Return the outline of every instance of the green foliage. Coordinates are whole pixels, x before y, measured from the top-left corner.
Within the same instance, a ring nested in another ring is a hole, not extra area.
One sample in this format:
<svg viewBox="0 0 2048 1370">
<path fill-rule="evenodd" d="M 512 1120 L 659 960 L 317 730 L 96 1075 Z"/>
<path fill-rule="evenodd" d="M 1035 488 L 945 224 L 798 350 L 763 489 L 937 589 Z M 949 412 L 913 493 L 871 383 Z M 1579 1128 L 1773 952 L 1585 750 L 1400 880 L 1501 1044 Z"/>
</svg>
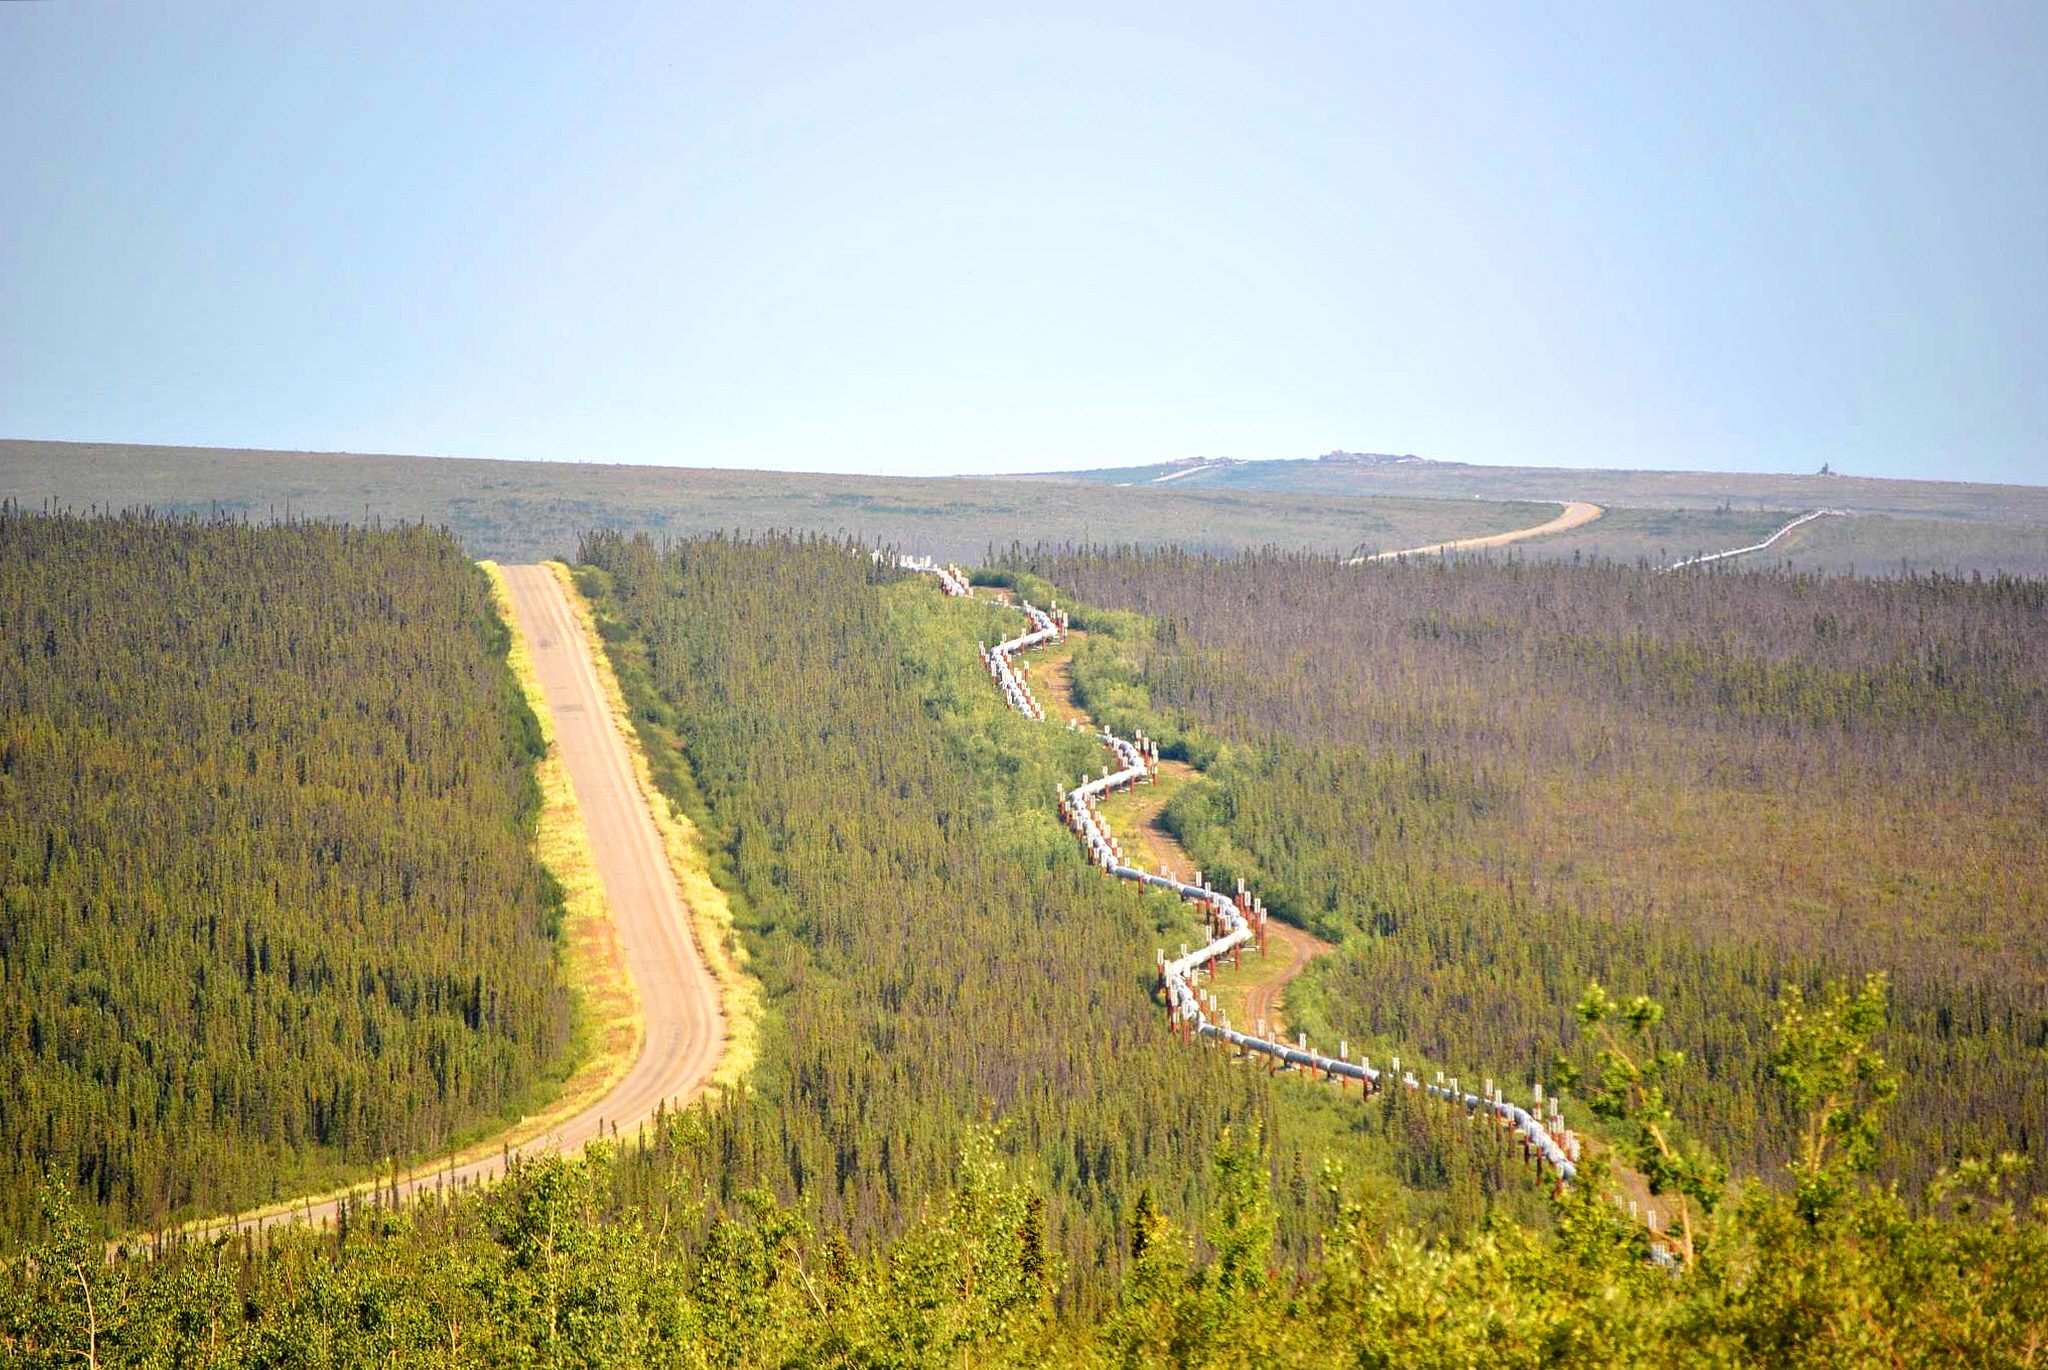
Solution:
<svg viewBox="0 0 2048 1370">
<path fill-rule="evenodd" d="M 579 1161 L 550 1155 L 522 1163 L 516 1180 L 491 1190 L 484 1210 L 498 1248 L 497 1259 L 484 1265 L 473 1285 L 486 1311 L 485 1334 L 501 1343 L 507 1364 L 598 1366 L 634 1364 L 617 1332 L 635 1310 L 626 1254 L 635 1231 L 630 1221 L 598 1224 L 599 1185 L 610 1176 L 601 1148 Z"/>
<path fill-rule="evenodd" d="M 1280 914 L 1342 945 L 1289 988 L 1290 1017 L 1316 1036 L 1414 1057 L 1470 1077 L 1538 1079 L 1589 981 L 1642 983 L 1671 1008 L 1664 1046 L 1680 1055 L 1664 1084 L 1688 1100 L 1693 1134 L 1743 1173 L 1780 1177 L 1798 1150 L 1805 1107 L 1775 1085 L 1770 1032 L 1781 997 L 1884 970 L 1893 988 L 1888 1060 L 1900 1080 L 1896 1123 L 1876 1139 L 1875 1173 L 1920 1186 L 1958 1154 L 2037 1153 L 2048 1130 L 2048 849 L 2040 823 L 2048 777 L 2048 593 L 2038 581 L 1936 577 L 1872 583 L 1762 571 L 1662 577 L 1644 568 L 1472 562 L 1343 567 L 1322 558 L 1271 553 L 1230 561 L 1179 553 L 1022 554 L 1006 571 L 1101 626 L 1071 668 L 1078 690 L 1207 767 L 1164 816 L 1204 870 L 1250 882 Z"/>
<path fill-rule="evenodd" d="M 1002 1146 L 1047 1183 L 1041 1225 L 1050 1274 L 1080 1297 L 1083 1272 L 1123 1262 L 1119 1237 L 1129 1192 L 1146 1182 L 1175 1212 L 1198 1210 L 1208 1198 L 1208 1143 L 1226 1127 L 1264 1124 L 1268 1092 L 1209 1053 L 1182 1050 L 1163 1029 L 1143 974 L 1177 905 L 1105 882 L 1079 858 L 1053 811 L 1055 788 L 1100 764 L 1094 742 L 1010 715 L 978 666 L 973 646 L 1013 629 L 1014 613 L 945 601 L 925 582 L 879 566 L 864 552 L 832 541 L 708 539 L 659 549 L 648 541 L 595 536 L 585 546 L 586 573 L 635 722 L 671 798 L 691 808 L 769 997 L 767 1038 L 753 1096 L 711 1111 L 702 1137 L 677 1158 L 722 1206 L 763 1187 L 860 1251 L 906 1231 L 920 1207 L 950 1188 L 969 1129 L 984 1112 L 1003 1123 Z M 1304 1251 L 1311 1219 L 1295 1208 L 1290 1236 Z"/>
<path fill-rule="evenodd" d="M 2048 1335 L 2048 1280 L 2023 1265 L 2048 1253 L 2042 1238 L 2048 1203 L 2037 1199 L 2028 1222 L 2000 1192 L 2028 1166 L 2011 1152 L 1990 1161 L 1967 1158 L 1929 1185 L 1922 1216 L 1913 1217 L 1895 1190 L 1858 1189 L 1857 1174 L 1869 1168 L 1881 1109 L 1894 1091 L 1875 1040 L 1887 1017 L 1883 978 L 1872 976 L 1854 995 L 1837 983 L 1817 1008 L 1788 995 L 1778 1027 L 1777 1076 L 1796 1106 L 1804 1111 L 1790 1197 L 1750 1183 L 1739 1198 L 1734 1219 L 1707 1268 L 1716 1299 L 1695 1317 L 1742 1364 L 2029 1364 Z"/>
<path fill-rule="evenodd" d="M 1156 905 L 1086 869 L 1042 818 L 1053 780 L 1077 763 L 1064 734 L 1009 718 L 961 648 L 993 625 L 831 543 L 605 547 L 614 647 L 645 730 L 673 740 L 675 776 L 701 806 L 781 985 L 758 1093 L 666 1116 L 618 1149 L 521 1163 L 499 1186 L 398 1214 L 357 1208 L 345 1231 L 196 1244 L 151 1261 L 107 1264 L 62 1184 L 45 1189 L 44 1239 L 0 1263 L 0 1365 L 578 1366 L 1766 1366 L 2025 1365 L 2048 1343 L 2048 1210 L 2013 1202 L 2014 1159 L 1967 1164 L 1914 1200 L 1848 1176 L 1828 1222 L 1809 1223 L 1793 1197 L 1753 1184 L 1717 1207 L 1715 1239 L 1688 1273 L 1645 1262 L 1642 1234 L 1614 1216 L 1597 1155 L 1543 1223 L 1518 1222 L 1495 1207 L 1426 1231 L 1373 1167 L 1397 1164 L 1427 1186 L 1475 1170 L 1502 1149 L 1483 1129 L 1396 1090 L 1363 1106 L 1303 1086 L 1287 1108 L 1264 1077 L 1166 1042 L 1128 965 L 1146 965 Z M 1836 993 L 1783 1019 L 1785 1115 L 1835 1103 L 1871 1118 L 1874 1014 Z M 1600 1018 L 1639 1066 L 1677 1016 L 1602 999 Z M 1327 1151 L 1366 1163 L 1356 1188 L 1320 1159 Z M 1830 1166 L 1851 1152 L 1825 1123 Z"/>
<path fill-rule="evenodd" d="M 702 1227 L 683 1212 L 632 1205 L 629 1180 L 658 1149 L 522 1164 L 494 1191 L 404 1217 L 364 1213 L 344 1243 L 316 1233 L 285 1233 L 246 1256 L 226 1241 L 186 1249 L 152 1262 L 106 1266 L 61 1190 L 52 1193 L 51 1238 L 0 1265 L 0 1364 L 25 1367 L 294 1365 L 343 1367 L 1078 1366 L 1128 1367 L 1391 1366 L 1759 1367 L 2024 1366 L 2048 1343 L 2048 1209 L 2021 1215 L 2000 1191 L 2002 1165 L 1974 1165 L 1934 1195 L 1937 1211 L 1914 1213 L 1888 1190 L 1849 1194 L 1842 1223 L 1815 1229 L 1786 1197 L 1752 1186 L 1731 1206 L 1713 1253 L 1685 1275 L 1643 1261 L 1640 1239 L 1598 1194 L 1596 1176 L 1561 1199 L 1552 1232 L 1499 1222 L 1452 1243 L 1418 1241 L 1326 1175 L 1334 1206 L 1312 1265 L 1295 1280 L 1275 1279 L 1263 1246 L 1262 1186 L 1233 1180 L 1265 1169 L 1256 1145 L 1222 1150 L 1210 1248 L 1200 1252 L 1154 1210 L 1105 1315 L 1052 1303 L 1035 1280 L 1026 1230 L 1035 1190 L 1010 1175 L 981 1131 L 961 1154 L 958 1187 L 886 1248 L 860 1257 L 759 1193 Z"/>
<path fill-rule="evenodd" d="M 42 1237 L 15 1257 L 7 1272 L 11 1277 L 3 1307 L 10 1349 L 30 1348 L 33 1355 L 22 1364 L 93 1364 L 100 1353 L 99 1309 L 111 1300 L 118 1302 L 124 1281 L 104 1267 L 101 1246 L 71 1197 L 70 1186 L 54 1173 L 45 1173 L 35 1187 Z"/>
<path fill-rule="evenodd" d="M 507 639 L 481 575 L 446 534 L 411 526 L 376 532 L 305 524 L 271 528 L 139 516 L 88 519 L 4 511 L 0 515 L 0 1043 L 0 1234 L 35 1229 L 34 1183 L 48 1164 L 79 1189 L 95 1222 L 126 1228 L 283 1198 L 393 1156 L 420 1155 L 519 1107 L 566 1047 L 569 1005 L 554 971 L 559 894 L 530 853 L 539 733 L 503 661 Z"/>
<path fill-rule="evenodd" d="M 1635 1170 L 1643 1176 L 1652 1195 L 1676 1195 L 1680 1227 L 1680 1254 L 1688 1268 L 1695 1262 L 1701 1238 L 1694 1228 L 1694 1205 L 1702 1216 L 1711 1214 L 1727 1181 L 1726 1167 L 1696 1144 L 1688 1144 L 1677 1135 L 1677 1117 L 1668 1094 L 1683 1062 L 1683 1053 L 1658 1046 L 1653 1031 L 1664 1016 L 1663 1006 L 1641 994 L 1619 1004 L 1597 983 L 1588 988 L 1577 1009 L 1579 1020 L 1596 1035 L 1598 1071 L 1588 1100 L 1595 1116 L 1614 1124 Z M 1558 1084 L 1568 1088 L 1580 1080 L 1579 1072 L 1569 1060 L 1558 1061 Z"/>
<path fill-rule="evenodd" d="M 1217 1198 L 1207 1232 L 1209 1259 L 1191 1263 L 1188 1241 L 1142 1197 L 1133 1217 L 1133 1257 L 1117 1309 L 1104 1324 L 1102 1350 L 1107 1364 L 1119 1366 L 1194 1364 L 1219 1351 L 1244 1348 L 1275 1285 L 1272 1274 L 1274 1223 L 1265 1180 L 1266 1156 L 1258 1138 L 1239 1144 L 1225 1136 L 1214 1157 Z"/>
<path fill-rule="evenodd" d="M 677 1160 L 722 1206 L 763 1187 L 860 1252 L 898 1234 L 952 1179 L 967 1127 L 984 1114 L 1003 1123 L 1001 1147 L 1043 1181 L 1042 1241 L 1061 1298 L 1096 1304 L 1127 1259 L 1126 1222 L 1132 1191 L 1149 1186 L 1158 1207 L 1185 1220 L 1212 1204 L 1211 1144 L 1229 1127 L 1267 1137 L 1276 1247 L 1290 1264 L 1306 1260 L 1327 1207 L 1311 1180 L 1326 1153 L 1393 1192 L 1393 1174 L 1417 1175 L 1415 1192 L 1390 1200 L 1430 1229 L 1465 1223 L 1502 1202 L 1539 1214 L 1536 1193 L 1468 1134 L 1437 1118 L 1387 1114 L 1333 1089 L 1280 1090 L 1216 1052 L 1183 1050 L 1162 1029 L 1147 973 L 1157 948 L 1191 938 L 1198 928 L 1178 902 L 1102 879 L 1081 858 L 1053 812 L 1054 789 L 1101 765 L 1096 742 L 1011 715 L 978 666 L 973 646 L 1014 632 L 1015 611 L 941 599 L 928 582 L 879 567 L 865 553 L 826 541 L 710 539 L 672 546 L 599 536 L 586 545 L 582 583 L 593 598 L 636 725 L 666 792 L 695 817 L 769 996 L 769 1032 L 752 1097 L 715 1109 Z"/>
<path fill-rule="evenodd" d="M 1809 1009 L 1796 985 L 1787 990 L 1779 1026 L 1779 1045 L 1772 1058 L 1773 1071 L 1805 1118 L 1792 1164 L 1796 1210 L 1808 1223 L 1819 1223 L 1835 1209 L 1849 1189 L 1852 1177 L 1873 1168 L 1883 1106 L 1895 1096 L 1899 1085 L 1873 1041 L 1887 1021 L 1886 977 L 1876 972 L 1853 997 L 1841 984 L 1832 985 L 1824 1002 Z"/>
</svg>

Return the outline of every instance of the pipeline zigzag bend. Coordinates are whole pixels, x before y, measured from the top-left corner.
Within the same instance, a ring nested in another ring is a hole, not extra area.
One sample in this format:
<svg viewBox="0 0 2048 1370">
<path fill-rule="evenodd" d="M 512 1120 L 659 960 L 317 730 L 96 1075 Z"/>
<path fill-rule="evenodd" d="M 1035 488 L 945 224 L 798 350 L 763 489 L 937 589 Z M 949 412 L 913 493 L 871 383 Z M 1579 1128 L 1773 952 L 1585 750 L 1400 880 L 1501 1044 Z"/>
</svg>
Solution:
<svg viewBox="0 0 2048 1370">
<path fill-rule="evenodd" d="M 1266 911 L 1240 880 L 1234 896 L 1207 888 L 1197 871 L 1195 884 L 1131 868 L 1096 811 L 1097 799 L 1111 792 L 1156 780 L 1158 744 L 1140 735 L 1134 740 L 1118 738 L 1105 729 L 1098 736 L 1114 755 L 1119 768 L 1060 794 L 1061 819 L 1081 839 L 1093 863 L 1112 876 L 1173 893 L 1204 908 L 1211 936 L 1208 944 L 1170 960 L 1160 953 L 1159 986 L 1167 1002 L 1169 1024 L 1186 1040 L 1204 1037 L 1227 1043 L 1244 1053 L 1260 1053 L 1327 1079 L 1357 1079 L 1370 1092 L 1390 1081 L 1470 1111 L 1486 1110 L 1519 1136 L 1525 1151 L 1566 1185 L 1576 1178 L 1579 1138 L 1563 1125 L 1556 1098 L 1545 1100 L 1540 1083 L 1536 1088 L 1536 1113 L 1509 1101 L 1490 1079 L 1481 1093 L 1462 1092 L 1455 1077 L 1425 1085 L 1395 1057 L 1386 1069 L 1375 1068 L 1366 1056 L 1351 1062 L 1346 1048 L 1334 1059 L 1309 1050 L 1305 1038 L 1292 1045 L 1241 1032 L 1208 1017 L 1215 1002 L 1194 983 L 1226 955 L 1235 962 L 1248 941 L 1264 952 Z M 1049 612 L 1018 597 L 1018 606 L 1029 621 L 1029 632 L 981 650 L 990 674 L 1013 709 L 1041 722 L 1045 715 L 1012 662 L 1013 655 L 1062 638 L 1068 618 L 1055 604 Z M 947 597 L 972 597 L 972 589 L 960 568 L 919 559 L 902 559 L 903 568 L 935 575 Z"/>
</svg>

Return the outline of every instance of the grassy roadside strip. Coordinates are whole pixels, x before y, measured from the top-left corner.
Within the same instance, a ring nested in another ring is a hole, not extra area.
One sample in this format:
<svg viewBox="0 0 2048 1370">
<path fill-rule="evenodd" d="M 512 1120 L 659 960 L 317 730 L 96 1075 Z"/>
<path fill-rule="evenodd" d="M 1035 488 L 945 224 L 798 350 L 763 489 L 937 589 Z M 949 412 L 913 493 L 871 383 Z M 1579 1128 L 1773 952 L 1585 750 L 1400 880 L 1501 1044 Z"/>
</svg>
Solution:
<svg viewBox="0 0 2048 1370">
<path fill-rule="evenodd" d="M 537 675 L 529 645 L 514 614 L 501 568 L 492 561 L 478 563 L 491 580 L 495 608 L 510 632 L 508 663 L 539 724 L 546 752 L 535 770 L 543 801 L 535 838 L 537 858 L 562 887 L 565 912 L 560 956 L 564 977 L 576 998 L 576 1026 L 569 1059 L 575 1064 L 545 1115 L 527 1121 L 546 1127 L 570 1116 L 620 1082 L 640 1053 L 646 1025 L 638 991 L 626 966 L 615 924 L 598 875 L 588 829 L 557 744 L 552 718 Z"/>
<path fill-rule="evenodd" d="M 628 748 L 637 782 L 660 832 L 672 871 L 691 916 L 696 943 L 719 987 L 726 1032 L 725 1050 L 708 1083 L 711 1088 L 732 1089 L 746 1079 L 758 1057 L 762 1001 L 760 985 L 746 970 L 746 953 L 738 935 L 726 895 L 711 878 L 703 838 L 690 818 L 678 811 L 656 783 L 589 602 L 566 563 L 546 562 L 559 581 L 589 641 L 600 648 L 592 657 L 610 711 L 621 732 L 633 742 Z"/>
</svg>

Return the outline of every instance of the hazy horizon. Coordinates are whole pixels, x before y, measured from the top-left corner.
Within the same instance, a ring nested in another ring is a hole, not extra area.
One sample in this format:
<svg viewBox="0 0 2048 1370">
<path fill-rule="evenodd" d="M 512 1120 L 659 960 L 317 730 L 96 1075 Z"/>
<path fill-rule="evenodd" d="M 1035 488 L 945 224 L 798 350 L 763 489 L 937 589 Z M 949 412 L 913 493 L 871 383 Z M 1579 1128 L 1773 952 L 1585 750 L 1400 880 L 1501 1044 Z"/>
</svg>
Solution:
<svg viewBox="0 0 2048 1370">
<path fill-rule="evenodd" d="M 926 472 L 898 472 L 805 466 L 746 466 L 741 464 L 613 457 L 517 457 L 480 453 L 399 452 L 386 450 L 274 447 L 133 441 L 122 439 L 25 437 L 0 433 L 0 442 L 62 443 L 84 446 L 184 448 L 197 451 L 233 451 L 319 457 L 368 457 L 470 462 L 533 462 L 550 465 L 615 466 L 661 470 L 708 470 L 732 472 L 928 480 L 966 479 L 973 480 L 1031 479 L 1122 466 L 1138 467 L 1184 462 L 1231 460 L 1247 463 L 1313 461 L 1331 451 L 1419 457 L 1426 463 L 1487 468 L 1571 471 L 1790 477 L 1818 474 L 1817 469 L 1772 469 L 1760 467 L 1625 467 L 1613 465 L 1487 461 L 1455 462 L 1418 453 L 1390 453 L 1361 446 L 1347 446 L 1311 454 L 1221 459 L 1211 456 L 1162 456 L 1149 459 L 996 471 L 943 470 Z M 1836 468 L 1829 474 L 1851 478 L 2048 488 L 2048 479 L 1974 481 L 1946 475 L 1887 474 Z M 1188 484 L 1184 490 L 1197 493 L 1205 487 Z"/>
<path fill-rule="evenodd" d="M 187 5 L 0 5 L 0 145 L 13 201 L 0 229 L 0 432 L 32 439 L 863 474 L 1004 476 L 1212 456 L 1271 461 L 1351 448 L 1492 466 L 1860 475 L 2035 485 L 2048 477 L 2048 94 L 2032 76 L 2048 52 L 2048 7 L 1831 4 L 1529 9 L 1058 7 L 1005 16 L 789 5 L 725 9 Z"/>
</svg>

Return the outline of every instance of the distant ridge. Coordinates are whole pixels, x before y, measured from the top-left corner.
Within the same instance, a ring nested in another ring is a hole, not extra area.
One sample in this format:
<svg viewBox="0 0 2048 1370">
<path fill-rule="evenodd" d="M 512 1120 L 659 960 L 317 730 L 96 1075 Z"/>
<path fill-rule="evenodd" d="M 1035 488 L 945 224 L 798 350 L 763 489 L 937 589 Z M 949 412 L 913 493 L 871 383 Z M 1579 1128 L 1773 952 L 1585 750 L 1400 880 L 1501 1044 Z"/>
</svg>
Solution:
<svg viewBox="0 0 2048 1370">
<path fill-rule="evenodd" d="M 1863 512 L 1914 518 L 1979 521 L 2048 528 L 2048 485 L 1997 484 L 1862 476 L 1799 464 L 1799 469 L 1775 471 L 1694 471 L 1615 467 L 1572 468 L 1482 464 L 1402 454 L 1336 448 L 1311 458 L 1187 457 L 1112 467 L 1015 473 L 1002 479 L 1142 484 L 1164 475 L 1202 471 L 1204 489 L 1249 492 L 1564 501 L 1587 499 L 1612 507 L 1678 510 L 1729 509 L 1801 511 L 1842 504 Z"/>
<path fill-rule="evenodd" d="M 448 525 L 472 555 L 519 563 L 563 555 L 594 527 L 676 538 L 729 529 L 796 529 L 976 562 L 1013 541 L 1179 547 L 1223 556 L 1269 545 L 1346 556 L 1488 536 L 1531 526 L 1562 502 L 1598 503 L 1608 511 L 1598 522 L 1515 545 L 1517 557 L 1642 559 L 1658 565 L 1761 541 L 1796 514 L 1821 507 L 1854 510 L 1859 518 L 1817 521 L 1774 543 L 1762 559 L 1825 572 L 2048 575 L 2048 488 L 1820 475 L 1806 462 L 1801 474 L 1635 471 L 1491 466 L 1340 448 L 1317 457 L 1267 460 L 1195 455 L 1118 468 L 987 477 L 917 478 L 0 439 L 0 496 L 31 508 L 136 507 L 261 520 L 281 516 Z"/>
<path fill-rule="evenodd" d="M 1366 452 L 1353 452 L 1337 449 L 1322 455 L 1315 459 L 1318 463 L 1334 465 L 1375 466 L 1407 465 L 1460 466 L 1469 465 L 1465 463 L 1443 462 L 1413 454 L 1400 455 Z"/>
</svg>

